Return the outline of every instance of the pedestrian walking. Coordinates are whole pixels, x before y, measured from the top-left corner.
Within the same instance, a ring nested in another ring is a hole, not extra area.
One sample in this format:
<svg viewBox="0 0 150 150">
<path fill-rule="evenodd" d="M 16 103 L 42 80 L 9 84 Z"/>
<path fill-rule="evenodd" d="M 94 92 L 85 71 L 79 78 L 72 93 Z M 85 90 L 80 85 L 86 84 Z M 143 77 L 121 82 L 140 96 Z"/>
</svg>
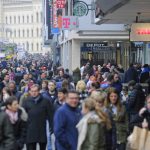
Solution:
<svg viewBox="0 0 150 150">
<path fill-rule="evenodd" d="M 46 120 L 48 120 L 49 121 L 50 131 L 52 134 L 53 114 L 53 109 L 52 105 L 49 100 L 45 99 L 40 93 L 40 86 L 36 84 L 35 84 L 31 86 L 30 92 L 30 96 L 25 102 L 24 100 L 23 106 L 25 109 L 28 115 L 27 125 L 26 142 L 27 150 L 35 150 L 36 148 L 37 143 L 39 144 L 40 148 L 40 150 L 46 150 L 47 139 L 46 132 Z"/>
<path fill-rule="evenodd" d="M 79 110 L 77 106 L 78 106 L 79 100 L 79 96 L 77 92 L 75 91 L 69 91 L 66 98 L 66 104 L 65 104 L 58 109 L 55 114 L 54 119 L 54 132 L 56 139 L 56 149 L 59 150 L 76 150 L 77 148 L 78 132 L 76 126 L 78 123 L 81 117 L 80 111 Z"/>
</svg>

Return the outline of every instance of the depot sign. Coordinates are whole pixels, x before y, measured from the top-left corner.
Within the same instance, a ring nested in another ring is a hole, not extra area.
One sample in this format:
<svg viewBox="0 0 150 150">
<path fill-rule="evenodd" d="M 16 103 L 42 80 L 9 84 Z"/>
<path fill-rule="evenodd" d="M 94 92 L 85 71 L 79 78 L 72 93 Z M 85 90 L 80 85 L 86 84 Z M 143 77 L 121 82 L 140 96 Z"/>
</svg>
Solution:
<svg viewBox="0 0 150 150">
<path fill-rule="evenodd" d="M 134 23 L 133 25 L 132 23 L 130 37 L 130 41 L 150 41 L 150 23 Z"/>
</svg>

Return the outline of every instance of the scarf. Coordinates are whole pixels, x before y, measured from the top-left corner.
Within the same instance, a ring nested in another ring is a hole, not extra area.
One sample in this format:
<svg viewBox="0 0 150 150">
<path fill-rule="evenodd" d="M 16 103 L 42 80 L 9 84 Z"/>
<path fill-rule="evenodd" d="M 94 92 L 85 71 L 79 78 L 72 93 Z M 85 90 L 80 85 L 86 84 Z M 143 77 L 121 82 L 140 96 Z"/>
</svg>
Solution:
<svg viewBox="0 0 150 150">
<path fill-rule="evenodd" d="M 77 125 L 76 127 L 78 130 L 79 135 L 78 136 L 78 141 L 77 150 L 81 150 L 81 147 L 85 139 L 87 134 L 88 122 L 89 118 L 91 118 L 94 114 L 95 116 L 95 112 L 94 111 L 90 111 L 92 112 L 87 113 L 80 121 Z"/>
<path fill-rule="evenodd" d="M 13 112 L 7 109 L 6 108 L 6 113 L 9 117 L 10 120 L 12 124 L 15 124 L 18 120 L 18 112 Z"/>
</svg>

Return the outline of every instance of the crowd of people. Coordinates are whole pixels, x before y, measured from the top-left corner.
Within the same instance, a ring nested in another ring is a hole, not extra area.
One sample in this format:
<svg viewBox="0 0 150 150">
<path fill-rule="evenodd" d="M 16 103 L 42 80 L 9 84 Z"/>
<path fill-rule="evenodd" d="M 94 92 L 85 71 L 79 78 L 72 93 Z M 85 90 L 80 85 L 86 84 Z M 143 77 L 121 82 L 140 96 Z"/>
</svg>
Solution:
<svg viewBox="0 0 150 150">
<path fill-rule="evenodd" d="M 55 66 L 48 56 L 34 56 L 30 55 L 23 60 L 14 60 L 10 61 L 2 60 L 0 68 L 0 146 L 0 150 L 22 150 L 25 145 L 27 150 L 36 150 L 37 143 L 41 150 L 122 150 L 126 150 L 127 138 L 133 131 L 134 126 L 150 129 L 150 95 L 149 97 L 150 70 L 149 65 L 140 66 L 139 64 L 131 64 L 126 72 L 121 65 L 115 65 L 110 63 L 96 66 L 89 63 L 84 65 L 71 74 L 68 69 L 65 69 L 61 66 Z M 141 83 L 147 83 L 148 86 L 147 90 L 143 90 Z M 121 83 L 127 83 L 125 85 Z"/>
</svg>

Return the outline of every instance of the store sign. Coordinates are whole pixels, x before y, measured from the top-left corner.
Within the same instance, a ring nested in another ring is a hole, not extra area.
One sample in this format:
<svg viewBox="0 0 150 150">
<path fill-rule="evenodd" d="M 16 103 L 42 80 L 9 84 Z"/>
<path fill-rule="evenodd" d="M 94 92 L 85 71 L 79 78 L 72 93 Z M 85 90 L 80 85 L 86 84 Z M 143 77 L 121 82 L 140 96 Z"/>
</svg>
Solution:
<svg viewBox="0 0 150 150">
<path fill-rule="evenodd" d="M 57 0 L 57 8 L 65 8 L 65 0 Z"/>
<path fill-rule="evenodd" d="M 85 2 L 81 1 L 79 1 L 75 2 L 75 4 L 73 10 L 74 15 L 77 16 L 81 17 L 82 16 L 86 16 L 87 15 L 89 10 L 88 6 Z"/>
<path fill-rule="evenodd" d="M 53 0 L 53 28 L 58 28 L 58 24 L 57 11 L 57 0 Z"/>
<path fill-rule="evenodd" d="M 77 17 L 73 16 L 67 17 L 69 16 L 63 16 L 62 19 L 62 29 L 65 30 L 70 30 L 78 28 L 78 21 Z"/>
<path fill-rule="evenodd" d="M 91 42 L 87 42 L 89 43 L 84 43 L 84 47 L 91 48 L 96 47 L 94 48 L 99 47 L 103 47 L 108 46 L 108 43 L 103 42 L 99 43 Z"/>
<path fill-rule="evenodd" d="M 130 40 L 133 41 L 150 41 L 150 23 L 134 23 L 133 25 L 132 23 L 131 29 Z"/>
<path fill-rule="evenodd" d="M 97 50 L 101 50 L 110 49 L 110 46 L 109 48 L 108 43 L 104 42 L 85 42 L 87 43 L 83 43 L 83 48 L 82 46 L 83 51 L 90 51 L 88 50 L 92 51 Z"/>
</svg>

